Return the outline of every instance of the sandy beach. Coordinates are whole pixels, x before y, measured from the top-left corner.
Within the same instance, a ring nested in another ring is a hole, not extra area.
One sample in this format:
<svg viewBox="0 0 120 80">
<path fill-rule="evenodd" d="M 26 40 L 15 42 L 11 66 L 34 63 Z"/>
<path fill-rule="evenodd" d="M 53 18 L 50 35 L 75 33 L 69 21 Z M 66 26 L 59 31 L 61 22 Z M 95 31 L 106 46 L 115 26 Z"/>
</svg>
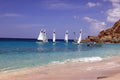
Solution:
<svg viewBox="0 0 120 80">
<path fill-rule="evenodd" d="M 38 67 L 29 68 L 16 70 L 3 72 L 0 72 L 0 80 L 118 80 L 120 77 L 120 57 L 116 57 L 118 56 L 114 57 L 113 57 L 105 59 L 101 61 L 93 62 L 68 62 L 64 64 L 50 64 Z"/>
</svg>

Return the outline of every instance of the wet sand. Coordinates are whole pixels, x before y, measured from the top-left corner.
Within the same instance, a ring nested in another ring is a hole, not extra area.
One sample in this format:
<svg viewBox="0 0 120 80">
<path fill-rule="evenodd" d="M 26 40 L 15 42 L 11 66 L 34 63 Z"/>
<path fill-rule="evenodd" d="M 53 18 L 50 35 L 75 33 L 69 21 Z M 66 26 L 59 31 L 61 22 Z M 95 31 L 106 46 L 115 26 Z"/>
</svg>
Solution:
<svg viewBox="0 0 120 80">
<path fill-rule="evenodd" d="M 17 70 L 10 71 L 4 72 L 0 72 L 0 80 L 116 80 L 120 79 L 120 55 L 119 57 L 115 56 L 117 57 L 113 57 L 105 59 L 101 61 L 93 62 L 68 62 L 64 64 L 50 64 L 38 67 L 29 68 Z"/>
</svg>

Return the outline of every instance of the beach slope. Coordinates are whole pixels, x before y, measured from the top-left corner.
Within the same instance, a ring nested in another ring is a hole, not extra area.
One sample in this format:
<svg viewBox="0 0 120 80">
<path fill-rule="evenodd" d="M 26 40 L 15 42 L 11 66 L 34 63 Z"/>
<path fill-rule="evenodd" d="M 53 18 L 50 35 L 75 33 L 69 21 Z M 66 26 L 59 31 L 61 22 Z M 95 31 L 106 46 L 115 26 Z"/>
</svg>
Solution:
<svg viewBox="0 0 120 80">
<path fill-rule="evenodd" d="M 120 77 L 120 57 L 110 57 L 112 58 L 103 59 L 102 61 L 88 62 L 67 62 L 63 64 L 50 64 L 38 67 L 28 68 L 16 70 L 10 71 L 0 72 L 0 80 L 116 80 L 120 78 L 119 75 Z"/>
</svg>

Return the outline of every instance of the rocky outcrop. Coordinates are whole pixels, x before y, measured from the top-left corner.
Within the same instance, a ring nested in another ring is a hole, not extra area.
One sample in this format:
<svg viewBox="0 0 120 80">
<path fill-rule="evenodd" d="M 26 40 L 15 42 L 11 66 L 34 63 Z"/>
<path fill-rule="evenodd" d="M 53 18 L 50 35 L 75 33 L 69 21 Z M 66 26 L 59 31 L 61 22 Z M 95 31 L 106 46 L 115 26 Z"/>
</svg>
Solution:
<svg viewBox="0 0 120 80">
<path fill-rule="evenodd" d="M 113 25 L 114 26 L 106 30 L 101 31 L 98 35 L 99 36 L 88 36 L 88 39 L 87 37 L 84 41 L 83 39 L 82 42 L 102 42 L 115 43 L 120 43 L 120 20 L 119 20 Z"/>
</svg>

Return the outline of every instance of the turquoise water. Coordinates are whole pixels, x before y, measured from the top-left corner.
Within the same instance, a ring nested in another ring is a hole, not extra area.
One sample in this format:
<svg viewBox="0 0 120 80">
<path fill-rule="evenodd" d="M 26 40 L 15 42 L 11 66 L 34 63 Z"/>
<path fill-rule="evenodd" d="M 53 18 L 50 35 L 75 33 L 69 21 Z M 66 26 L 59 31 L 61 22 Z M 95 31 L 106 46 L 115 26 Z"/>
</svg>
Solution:
<svg viewBox="0 0 120 80">
<path fill-rule="evenodd" d="M 34 40 L 30 41 L 31 40 L 26 41 L 10 40 L 2 41 L 4 40 L 0 41 L 0 71 L 5 71 L 10 70 L 23 68 L 30 67 L 38 66 L 51 63 L 55 61 L 64 62 L 64 61 L 69 59 L 70 60 L 75 59 L 86 58 L 99 57 L 104 58 L 110 56 L 115 56 L 120 55 L 120 44 L 103 44 L 100 46 L 93 46 L 89 47 L 88 48 L 87 43 L 83 43 L 79 45 L 73 43 L 72 41 L 68 43 L 66 43 L 63 41 L 57 41 L 56 43 L 52 43 L 51 41 L 47 43 L 41 43 Z"/>
</svg>

